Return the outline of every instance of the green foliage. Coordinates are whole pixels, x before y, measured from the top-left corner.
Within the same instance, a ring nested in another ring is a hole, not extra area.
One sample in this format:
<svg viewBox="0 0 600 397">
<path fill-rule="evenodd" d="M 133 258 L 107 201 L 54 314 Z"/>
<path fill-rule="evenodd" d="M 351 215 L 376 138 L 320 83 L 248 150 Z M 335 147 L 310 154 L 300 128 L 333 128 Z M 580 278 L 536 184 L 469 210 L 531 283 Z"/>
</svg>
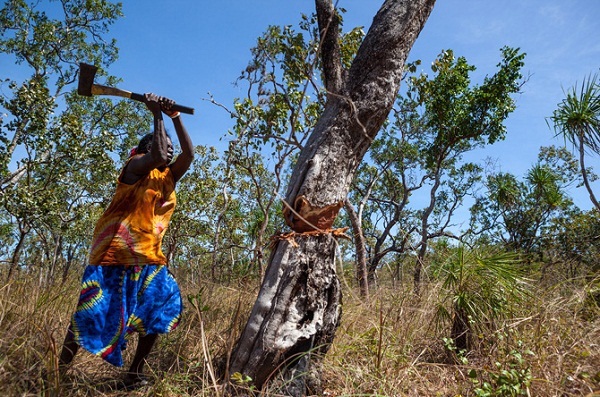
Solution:
<svg viewBox="0 0 600 397">
<path fill-rule="evenodd" d="M 525 54 L 514 48 L 505 47 L 501 50 L 503 58 L 499 64 L 497 73 L 490 77 L 486 77 L 481 85 L 472 87 L 469 75 L 476 67 L 469 65 L 464 57 L 455 58 L 452 50 L 443 51 L 432 64 L 431 69 L 436 75 L 430 79 L 424 74 L 409 79 L 409 96 L 417 99 L 419 105 L 425 107 L 425 128 L 436 132 L 436 136 L 427 152 L 427 166 L 434 167 L 447 157 L 449 151 L 463 152 L 483 143 L 491 144 L 505 137 L 504 121 L 515 108 L 515 103 L 512 95 L 518 93 Z"/>
<path fill-rule="evenodd" d="M 275 231 L 282 223 L 276 215 L 276 205 L 283 194 L 281 190 L 289 167 L 306 139 L 320 112 L 322 104 L 311 97 L 308 87 L 318 86 L 318 83 L 311 85 L 317 55 L 316 51 L 318 43 L 315 18 L 303 16 L 297 32 L 292 26 L 270 26 L 252 50 L 252 59 L 239 79 L 248 84 L 248 96 L 235 102 L 233 115 L 235 123 L 232 133 L 235 137 L 230 143 L 226 153 L 227 161 L 232 167 L 232 180 L 244 209 L 241 223 L 254 241 L 247 246 L 254 254 L 256 260 L 262 261 L 267 236 Z M 316 97 L 320 95 L 317 88 Z M 260 261 L 257 266 L 262 267 Z"/>
<path fill-rule="evenodd" d="M 562 101 L 549 119 L 553 124 L 553 128 L 557 135 L 562 135 L 565 140 L 571 142 L 578 150 L 582 147 L 589 149 L 596 154 L 600 154 L 600 84 L 597 80 L 597 75 L 591 75 L 584 79 L 580 88 L 576 85 L 565 93 L 566 97 Z"/>
<path fill-rule="evenodd" d="M 519 91 L 524 54 L 515 49 L 506 47 L 501 50 L 502 58 L 494 75 L 485 77 L 481 85 L 473 84 L 470 76 L 476 68 L 463 57 L 455 57 L 452 50 L 442 51 L 431 66 L 432 76 L 416 72 L 420 61 L 406 65 L 406 90 L 398 96 L 391 118 L 371 146 L 368 159 L 360 168 L 351 193 L 352 202 L 362 205 L 364 234 L 369 237 L 370 268 L 373 272 L 386 254 L 401 253 L 411 246 L 418 252 L 416 279 L 430 240 L 450 236 L 462 239 L 450 231 L 455 212 L 474 192 L 481 181 L 483 168 L 478 164 L 463 161 L 465 153 L 504 138 L 506 131 L 503 123 L 515 106 L 513 96 Z M 411 198 L 417 194 L 427 198 L 421 207 L 416 207 Z"/>
<path fill-rule="evenodd" d="M 0 113 L 5 115 L 0 121 L 0 207 L 5 218 L 13 222 L 10 267 L 9 274 L 20 265 L 19 258 L 25 242 L 36 247 L 30 254 L 29 263 L 47 263 L 49 278 L 61 262 L 66 270 L 74 260 L 83 261 L 85 257 L 84 241 L 88 241 L 92 226 L 90 215 L 97 213 L 96 206 L 105 204 L 113 190 L 117 175 L 114 158 L 119 154 L 123 155 L 142 128 L 148 128 L 148 120 L 144 120 L 140 106 L 123 101 L 97 100 L 77 96 L 74 89 L 79 61 L 83 60 L 103 67 L 114 61 L 118 53 L 114 40 L 106 40 L 107 29 L 121 14 L 121 5 L 103 1 L 63 0 L 49 3 L 10 0 L 0 10 L 0 55 L 15 62 L 14 75 L 0 77 Z M 113 78 L 107 77 L 108 85 L 117 81 Z M 100 80 L 103 74 L 102 68 L 97 75 Z"/>
<path fill-rule="evenodd" d="M 363 40 L 365 35 L 364 31 L 362 27 L 355 27 L 349 32 L 345 34 L 340 38 L 341 56 L 341 60 L 343 67 L 347 69 L 350 68 L 352 62 Z"/>
<path fill-rule="evenodd" d="M 233 132 L 240 145 L 251 145 L 255 151 L 261 151 L 265 145 L 272 148 L 271 156 L 280 160 L 301 148 L 323 109 L 325 94 L 318 72 L 321 67 L 318 55 L 319 39 L 315 15 L 303 15 L 297 29 L 292 26 L 269 26 L 252 49 L 252 58 L 238 80 L 248 83 L 248 96 L 235 102 L 232 114 L 236 121 Z M 339 37 L 343 64 L 349 65 L 365 35 L 359 27 Z"/>
<path fill-rule="evenodd" d="M 555 265 L 562 273 L 562 278 L 568 279 L 582 276 L 587 277 L 597 275 L 600 270 L 598 259 L 600 255 L 600 248 L 598 241 L 600 234 L 600 216 L 598 211 L 593 211 L 568 213 L 563 216 L 555 218 L 545 231 L 544 247 L 549 257 L 554 258 Z"/>
<path fill-rule="evenodd" d="M 170 265 L 176 267 L 181 271 L 199 271 L 201 258 L 209 256 L 213 244 L 212 237 L 215 233 L 215 220 L 218 216 L 218 210 L 223 204 L 219 191 L 223 182 L 223 164 L 219 161 L 219 156 L 214 147 L 196 146 L 194 161 L 190 169 L 177 184 L 177 207 L 163 241 L 163 250 L 170 261 Z"/>
<path fill-rule="evenodd" d="M 437 312 L 438 325 L 450 323 L 451 327 L 450 336 L 458 352 L 470 349 L 472 336 L 475 332 L 482 334 L 495 331 L 497 321 L 509 315 L 514 305 L 519 303 L 528 292 L 528 285 L 519 258 L 514 254 L 502 252 L 498 253 L 481 251 L 477 249 L 468 250 L 463 246 L 459 246 L 435 272 L 435 276 L 442 281 Z"/>
<path fill-rule="evenodd" d="M 522 182 L 510 173 L 491 173 L 486 181 L 487 191 L 485 195 L 480 197 L 471 209 L 472 217 L 472 229 L 480 231 L 494 242 L 504 244 L 507 248 L 525 253 L 541 253 L 544 241 L 544 232 L 554 220 L 569 213 L 573 206 L 571 199 L 566 195 L 567 188 L 576 181 L 576 163 L 570 153 L 564 149 L 558 149 L 554 147 L 541 147 L 538 162 L 530 168 Z"/>
<path fill-rule="evenodd" d="M 291 26 L 270 26 L 252 49 L 252 58 L 239 80 L 248 83 L 248 97 L 236 101 L 232 115 L 237 121 L 233 132 L 242 145 L 251 145 L 254 150 L 259 151 L 268 144 L 272 149 L 271 155 L 280 159 L 301 148 L 309 130 L 314 126 L 322 108 L 324 98 L 320 86 L 320 82 L 313 79 L 313 72 L 317 65 L 318 36 L 315 17 L 303 15 L 299 33 Z"/>
<path fill-rule="evenodd" d="M 589 176 L 585 164 L 585 155 L 588 150 L 596 154 L 600 154 L 600 85 L 597 80 L 597 75 L 592 75 L 583 81 L 579 92 L 577 85 L 565 93 L 566 97 L 558 106 L 550 118 L 556 134 L 571 142 L 579 154 L 581 170 L 585 186 L 596 209 L 600 210 L 600 204 L 596 198 L 590 183 L 593 178 Z"/>
<path fill-rule="evenodd" d="M 230 379 L 238 385 L 239 385 L 249 386 L 252 391 L 254 387 L 252 384 L 251 386 L 252 378 L 246 375 L 244 375 L 238 372 L 236 372 L 231 375 Z"/>
<path fill-rule="evenodd" d="M 533 378 L 530 368 L 524 356 L 527 355 L 532 356 L 533 352 L 523 348 L 523 344 L 519 340 L 518 347 L 509 351 L 504 362 L 497 361 L 494 363 L 495 369 L 487 371 L 484 370 L 478 371 L 474 369 L 469 372 L 469 377 L 475 387 L 474 392 L 476 397 L 505 397 L 528 396 L 530 395 L 529 389 Z M 477 378 L 483 378 L 482 380 Z"/>
<path fill-rule="evenodd" d="M 95 1 L 73 0 L 60 0 L 57 5 L 44 5 L 39 2 L 20 0 L 8 0 L 0 11 L 0 53 L 13 55 L 18 65 L 25 64 L 34 69 L 34 75 L 38 77 L 51 76 L 56 79 L 54 83 L 58 92 L 75 80 L 78 63 L 83 59 L 103 66 L 112 62 L 117 58 L 117 49 L 114 41 L 105 41 L 103 34 L 108 33 L 108 27 L 122 16 L 121 5 L 102 0 Z M 50 15 L 58 15 L 54 19 Z"/>
</svg>

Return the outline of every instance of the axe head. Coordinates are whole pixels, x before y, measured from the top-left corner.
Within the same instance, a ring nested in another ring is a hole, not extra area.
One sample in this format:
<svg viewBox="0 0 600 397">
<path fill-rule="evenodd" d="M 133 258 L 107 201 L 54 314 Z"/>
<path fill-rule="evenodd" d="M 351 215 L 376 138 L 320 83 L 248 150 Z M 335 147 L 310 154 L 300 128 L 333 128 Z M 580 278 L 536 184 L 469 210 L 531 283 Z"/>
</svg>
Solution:
<svg viewBox="0 0 600 397">
<path fill-rule="evenodd" d="M 78 94 L 84 96 L 92 96 L 92 88 L 94 80 L 95 75 L 98 68 L 92 65 L 81 63 L 79 63 L 80 69 L 78 85 Z"/>
</svg>

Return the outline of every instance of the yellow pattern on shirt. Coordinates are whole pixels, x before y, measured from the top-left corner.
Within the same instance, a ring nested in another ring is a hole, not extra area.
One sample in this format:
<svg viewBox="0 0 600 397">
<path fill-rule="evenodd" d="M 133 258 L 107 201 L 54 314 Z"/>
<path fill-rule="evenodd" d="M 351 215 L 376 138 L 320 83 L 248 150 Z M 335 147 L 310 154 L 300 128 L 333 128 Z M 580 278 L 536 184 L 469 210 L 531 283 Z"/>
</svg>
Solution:
<svg viewBox="0 0 600 397">
<path fill-rule="evenodd" d="M 120 177 L 112 202 L 97 222 L 93 237 L 89 263 L 93 265 L 138 265 L 151 264 L 166 265 L 166 260 L 161 248 L 163 238 L 176 205 L 175 182 L 169 167 L 161 171 L 155 168 L 145 177 L 131 185 L 120 182 Z"/>
</svg>

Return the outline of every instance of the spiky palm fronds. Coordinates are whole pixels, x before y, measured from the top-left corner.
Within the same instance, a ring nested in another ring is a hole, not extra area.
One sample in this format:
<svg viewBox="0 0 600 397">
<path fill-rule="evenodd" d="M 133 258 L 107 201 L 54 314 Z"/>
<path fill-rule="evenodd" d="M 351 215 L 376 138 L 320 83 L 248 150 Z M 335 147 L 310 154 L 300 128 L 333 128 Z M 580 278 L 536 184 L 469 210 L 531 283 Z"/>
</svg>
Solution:
<svg viewBox="0 0 600 397">
<path fill-rule="evenodd" d="M 600 154 L 600 85 L 598 82 L 597 75 L 591 75 L 584 79 L 579 90 L 577 84 L 570 90 L 565 93 L 566 96 L 550 118 L 557 136 L 561 135 L 579 149 L 586 148 L 597 154 Z"/>
</svg>

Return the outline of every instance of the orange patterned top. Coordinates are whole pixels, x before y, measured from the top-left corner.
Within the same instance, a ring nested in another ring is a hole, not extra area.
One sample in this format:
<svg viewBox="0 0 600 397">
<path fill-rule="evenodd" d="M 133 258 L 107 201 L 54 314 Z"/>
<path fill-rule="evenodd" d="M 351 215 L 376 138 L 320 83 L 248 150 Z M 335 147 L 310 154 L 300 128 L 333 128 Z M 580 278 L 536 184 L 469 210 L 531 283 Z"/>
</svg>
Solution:
<svg viewBox="0 0 600 397">
<path fill-rule="evenodd" d="M 175 182 L 169 166 L 162 171 L 155 169 L 134 184 L 130 185 L 123 183 L 119 177 L 117 188 L 111 203 L 98 221 L 95 228 L 92 241 L 89 263 L 93 265 L 142 265 L 149 264 L 166 265 L 166 260 L 161 248 L 162 240 L 176 205 Z"/>
</svg>

